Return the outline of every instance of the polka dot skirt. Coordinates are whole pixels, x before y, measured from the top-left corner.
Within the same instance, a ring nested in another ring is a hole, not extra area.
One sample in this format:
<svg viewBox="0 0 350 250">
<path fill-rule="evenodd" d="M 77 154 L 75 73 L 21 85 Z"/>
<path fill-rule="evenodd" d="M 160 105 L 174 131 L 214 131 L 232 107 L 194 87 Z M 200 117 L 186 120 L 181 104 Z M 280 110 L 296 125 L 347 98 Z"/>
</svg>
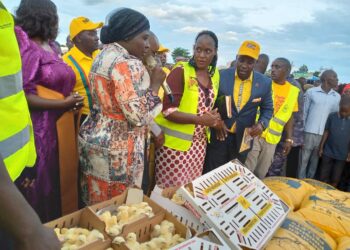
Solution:
<svg viewBox="0 0 350 250">
<path fill-rule="evenodd" d="M 192 144 L 189 150 L 184 152 L 171 149 L 165 146 L 159 148 L 156 152 L 156 157 L 155 161 L 156 167 L 156 184 L 162 188 L 184 185 L 202 175 L 202 173 L 205 157 L 207 142 L 205 128 L 205 126 L 200 125 L 196 125 Z M 212 88 L 205 91 L 200 87 L 200 95 L 197 113 L 202 114 L 210 110 L 214 98 L 214 94 Z"/>
</svg>

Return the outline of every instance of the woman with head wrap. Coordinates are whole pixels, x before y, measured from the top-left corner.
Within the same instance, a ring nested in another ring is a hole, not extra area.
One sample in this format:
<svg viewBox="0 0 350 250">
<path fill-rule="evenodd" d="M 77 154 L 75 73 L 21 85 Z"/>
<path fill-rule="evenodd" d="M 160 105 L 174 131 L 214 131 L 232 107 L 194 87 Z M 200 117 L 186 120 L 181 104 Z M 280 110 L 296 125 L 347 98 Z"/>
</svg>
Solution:
<svg viewBox="0 0 350 250">
<path fill-rule="evenodd" d="M 93 104 L 93 110 L 81 127 L 79 138 L 79 143 L 81 174 L 81 193 L 83 202 L 89 205 L 109 199 L 123 192 L 127 187 L 134 186 L 141 187 L 144 166 L 145 148 L 145 137 L 147 133 L 147 125 L 162 109 L 161 101 L 157 95 L 160 84 L 165 80 L 165 74 L 159 66 L 155 68 L 150 77 L 141 60 L 149 49 L 150 25 L 146 17 L 135 10 L 125 8 L 116 10 L 109 15 L 106 24 L 101 30 L 100 38 L 104 46 L 102 52 L 96 57 L 90 72 L 90 88 Z"/>
<path fill-rule="evenodd" d="M 193 55 L 189 62 L 180 62 L 177 67 L 173 69 L 167 78 L 167 82 L 172 90 L 174 101 L 170 101 L 169 97 L 164 97 L 162 113 L 157 117 L 156 122 L 162 129 L 165 135 L 165 144 L 156 151 L 156 183 L 163 188 L 180 186 L 193 180 L 202 175 L 207 143 L 209 139 L 209 127 L 217 127 L 221 122 L 220 116 L 216 110 L 212 110 L 217 96 L 219 84 L 219 73 L 216 67 L 217 59 L 218 40 L 215 34 L 210 31 L 202 31 L 196 36 Z"/>
</svg>

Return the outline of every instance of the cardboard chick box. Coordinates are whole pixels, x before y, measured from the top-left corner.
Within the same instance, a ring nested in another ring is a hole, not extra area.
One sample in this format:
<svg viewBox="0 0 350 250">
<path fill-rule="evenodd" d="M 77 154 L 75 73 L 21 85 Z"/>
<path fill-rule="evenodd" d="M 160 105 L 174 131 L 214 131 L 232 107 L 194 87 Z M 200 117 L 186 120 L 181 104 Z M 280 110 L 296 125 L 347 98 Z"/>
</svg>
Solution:
<svg viewBox="0 0 350 250">
<path fill-rule="evenodd" d="M 94 213 L 88 208 L 85 208 L 52 221 L 45 224 L 47 227 L 55 229 L 55 230 L 65 228 L 71 229 L 74 228 L 83 228 L 89 230 L 89 231 L 96 230 L 103 234 L 104 240 L 98 239 L 92 242 L 83 245 L 76 249 L 83 250 L 104 250 L 111 246 L 111 241 L 107 234 L 104 231 L 104 225 Z M 61 239 L 63 249 L 64 249 L 62 240 Z"/>
<path fill-rule="evenodd" d="M 190 211 L 185 207 L 177 204 L 171 200 L 171 199 L 174 189 L 170 190 L 171 195 L 169 195 L 168 189 L 162 189 L 157 186 L 156 185 L 153 191 L 152 190 L 151 196 L 150 198 L 156 202 L 177 218 L 181 223 L 187 226 L 192 229 L 197 233 L 205 232 L 206 228 L 200 221 L 197 217 L 195 217 L 191 211 Z"/>
<path fill-rule="evenodd" d="M 161 224 L 162 221 L 166 220 L 174 224 L 175 230 L 174 234 L 178 234 L 181 237 L 186 240 L 190 238 L 192 234 L 190 230 L 186 226 L 181 223 L 171 214 L 164 210 L 153 217 L 148 219 L 145 218 L 137 222 L 132 223 L 124 226 L 123 232 L 121 235 L 127 242 L 127 238 L 130 233 L 135 233 L 136 237 L 137 244 L 139 244 L 150 241 L 153 237 L 151 235 L 153 231 L 155 226 Z M 128 250 L 132 249 L 127 246 L 125 242 L 121 244 L 112 243 L 113 250 Z M 159 249 L 157 244 L 157 247 L 152 249 Z"/>
<path fill-rule="evenodd" d="M 150 217 L 145 214 L 141 214 L 123 223 L 117 222 L 117 217 L 118 207 L 123 205 L 127 205 L 138 204 L 142 202 L 147 202 L 148 206 L 152 208 L 151 217 L 157 214 L 164 209 L 161 207 L 152 200 L 143 194 L 142 190 L 134 188 L 131 188 L 122 193 L 122 194 L 104 202 L 93 205 L 89 207 L 95 214 L 101 218 L 100 216 L 104 214 L 105 212 L 109 212 L 110 215 L 114 215 L 114 223 L 110 223 L 117 227 L 117 230 L 114 226 L 113 233 L 110 227 L 109 228 L 106 222 L 105 226 L 105 230 L 112 238 L 122 233 L 122 231 L 125 225 L 141 220 Z"/>
<path fill-rule="evenodd" d="M 230 250 L 230 248 L 220 236 L 214 229 L 210 229 L 206 231 L 201 233 L 190 239 L 176 246 L 169 249 L 170 250 L 190 250 L 194 249 L 209 250 Z"/>
<path fill-rule="evenodd" d="M 261 181 L 238 161 L 234 160 L 196 179 L 192 182 L 182 187 L 177 190 L 177 195 L 185 200 L 185 206 L 200 220 L 205 222 L 208 228 L 214 228 L 220 235 L 231 249 L 240 249 L 244 248 L 253 249 L 262 249 L 269 240 L 288 214 L 288 207 Z"/>
</svg>

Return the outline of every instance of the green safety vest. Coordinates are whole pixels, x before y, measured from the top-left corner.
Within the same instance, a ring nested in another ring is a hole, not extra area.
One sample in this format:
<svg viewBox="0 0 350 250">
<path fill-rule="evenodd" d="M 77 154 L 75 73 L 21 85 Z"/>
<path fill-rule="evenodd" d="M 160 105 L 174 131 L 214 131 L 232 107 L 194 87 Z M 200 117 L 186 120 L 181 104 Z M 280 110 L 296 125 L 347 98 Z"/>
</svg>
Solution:
<svg viewBox="0 0 350 250">
<path fill-rule="evenodd" d="M 4 160 L 5 165 L 12 180 L 15 180 L 21 173 L 26 166 L 32 166 L 35 164 L 36 156 L 35 144 L 31 119 L 25 95 L 23 89 L 21 66 L 21 58 L 14 30 L 14 21 L 12 16 L 0 1 L 0 90 L 0 116 L 2 120 L 0 124 L 0 154 Z"/>
<path fill-rule="evenodd" d="M 194 133 L 195 129 L 195 124 L 181 124 L 175 123 L 166 119 L 161 112 L 155 119 L 156 123 L 160 126 L 165 136 L 165 141 L 164 145 L 169 148 L 181 151 L 187 151 L 191 147 Z M 199 88 L 195 69 L 187 62 L 182 62 L 177 66 L 183 67 L 184 71 L 184 89 L 183 93 L 178 110 L 180 112 L 192 114 L 196 115 L 198 106 L 199 94 Z M 218 70 L 216 69 L 214 74 L 211 78 L 212 85 L 214 93 L 214 100 L 213 104 L 212 109 L 217 96 L 219 85 L 220 76 Z M 210 141 L 210 131 L 207 127 L 207 137 Z"/>
<path fill-rule="evenodd" d="M 268 143 L 273 144 L 278 144 L 281 138 L 283 131 L 285 125 L 291 117 L 295 106 L 298 101 L 299 89 L 288 82 L 285 84 L 290 84 L 290 89 L 287 97 L 276 114 L 272 117 L 266 130 L 264 131 L 263 136 Z"/>
</svg>

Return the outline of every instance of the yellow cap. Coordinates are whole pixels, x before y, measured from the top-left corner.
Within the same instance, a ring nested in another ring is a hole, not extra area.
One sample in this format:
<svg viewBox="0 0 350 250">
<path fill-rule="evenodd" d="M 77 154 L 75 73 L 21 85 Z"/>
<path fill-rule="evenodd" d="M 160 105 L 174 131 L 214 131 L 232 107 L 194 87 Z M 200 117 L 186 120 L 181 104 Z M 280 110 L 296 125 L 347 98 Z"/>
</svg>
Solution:
<svg viewBox="0 0 350 250">
<path fill-rule="evenodd" d="M 102 27 L 103 25 L 103 23 L 101 22 L 95 23 L 89 20 L 88 18 L 84 17 L 77 17 L 72 20 L 70 24 L 70 39 L 73 40 L 73 38 L 81 32 L 87 30 L 94 30 Z"/>
<path fill-rule="evenodd" d="M 158 52 L 163 53 L 163 52 L 166 53 L 170 51 L 169 49 L 164 47 L 165 46 L 160 45 L 158 51 Z"/>
<path fill-rule="evenodd" d="M 260 52 L 260 46 L 259 44 L 255 42 L 250 40 L 245 40 L 247 41 L 244 41 L 238 51 L 237 55 L 243 55 L 251 57 L 255 59 L 256 60 L 258 59 Z"/>
</svg>

